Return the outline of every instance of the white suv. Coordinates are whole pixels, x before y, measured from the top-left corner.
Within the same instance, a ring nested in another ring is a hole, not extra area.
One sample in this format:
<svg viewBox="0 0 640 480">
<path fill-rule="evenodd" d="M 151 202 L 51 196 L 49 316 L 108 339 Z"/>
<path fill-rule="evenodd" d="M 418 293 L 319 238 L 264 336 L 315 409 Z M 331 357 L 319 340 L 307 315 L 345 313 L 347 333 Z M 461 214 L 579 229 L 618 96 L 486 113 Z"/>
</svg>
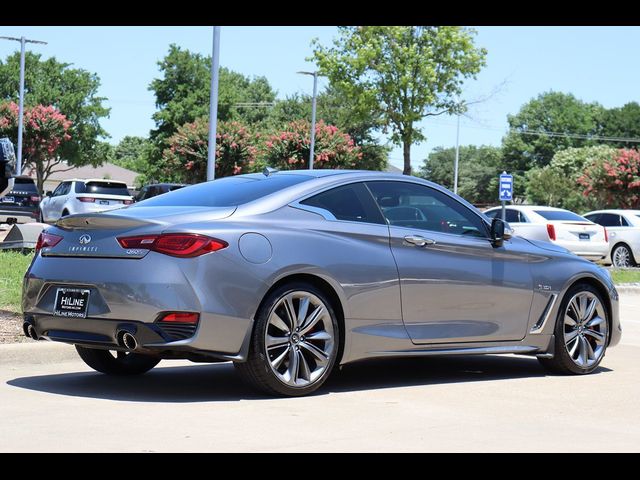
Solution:
<svg viewBox="0 0 640 480">
<path fill-rule="evenodd" d="M 48 191 L 40 204 L 40 222 L 54 222 L 67 215 L 81 213 L 92 213 L 116 209 L 133 203 L 133 198 L 129 193 L 126 183 L 101 179 L 74 179 L 60 183 L 53 193 Z"/>
</svg>

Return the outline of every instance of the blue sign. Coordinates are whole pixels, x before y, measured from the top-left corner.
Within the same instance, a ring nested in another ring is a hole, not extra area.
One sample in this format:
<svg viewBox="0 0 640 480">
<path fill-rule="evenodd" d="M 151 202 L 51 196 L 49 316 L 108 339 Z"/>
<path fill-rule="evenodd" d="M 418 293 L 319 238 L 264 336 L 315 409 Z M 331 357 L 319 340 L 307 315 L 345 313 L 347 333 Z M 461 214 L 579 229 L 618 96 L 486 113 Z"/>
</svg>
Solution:
<svg viewBox="0 0 640 480">
<path fill-rule="evenodd" d="M 499 188 L 499 201 L 511 201 L 513 196 L 513 176 L 505 173 L 500 175 Z"/>
</svg>

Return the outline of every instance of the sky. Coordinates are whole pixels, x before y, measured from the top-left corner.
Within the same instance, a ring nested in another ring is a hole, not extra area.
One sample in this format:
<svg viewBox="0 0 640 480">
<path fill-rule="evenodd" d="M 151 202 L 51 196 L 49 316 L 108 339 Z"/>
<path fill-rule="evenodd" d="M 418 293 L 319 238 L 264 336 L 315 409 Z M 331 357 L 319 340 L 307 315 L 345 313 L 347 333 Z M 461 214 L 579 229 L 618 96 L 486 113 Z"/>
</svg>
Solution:
<svg viewBox="0 0 640 480">
<path fill-rule="evenodd" d="M 499 27 L 477 26 L 476 44 L 487 49 L 487 64 L 474 80 L 466 81 L 462 98 L 468 101 L 484 99 L 481 103 L 474 105 L 460 121 L 460 144 L 499 145 L 507 129 L 507 115 L 516 113 L 523 104 L 543 92 L 551 90 L 572 93 L 584 101 L 596 101 L 608 108 L 619 106 L 631 101 L 639 101 L 640 62 L 637 47 L 640 43 L 640 27 Z M 111 136 L 108 141 L 115 144 L 126 135 L 147 136 L 154 123 L 151 117 L 155 110 L 154 95 L 147 88 L 151 81 L 159 76 L 157 62 L 165 56 L 171 42 L 197 53 L 211 55 L 212 27 L 112 27 L 106 26 L 88 27 L 0 26 L 0 36 L 23 36 L 37 40 L 48 41 L 47 45 L 29 44 L 28 48 L 46 58 L 50 56 L 98 74 L 101 80 L 100 95 L 107 97 L 111 115 L 101 123 Z M 221 28 L 220 64 L 248 76 L 265 76 L 282 99 L 292 93 L 312 93 L 312 78 L 295 72 L 313 69 L 313 64 L 304 61 L 311 53 L 311 39 L 316 38 L 328 46 L 337 33 L 336 27 L 273 26 L 257 27 L 225 26 Z M 427 140 L 411 148 L 412 166 L 418 167 L 433 148 L 454 146 L 456 139 L 456 117 L 440 116 L 420 122 Z M 0 59 L 19 49 L 19 43 L 0 40 Z M 390 155 L 390 163 L 402 166 L 402 149 L 395 146 Z M 319 90 L 326 86 L 328 80 L 319 78 Z"/>
</svg>

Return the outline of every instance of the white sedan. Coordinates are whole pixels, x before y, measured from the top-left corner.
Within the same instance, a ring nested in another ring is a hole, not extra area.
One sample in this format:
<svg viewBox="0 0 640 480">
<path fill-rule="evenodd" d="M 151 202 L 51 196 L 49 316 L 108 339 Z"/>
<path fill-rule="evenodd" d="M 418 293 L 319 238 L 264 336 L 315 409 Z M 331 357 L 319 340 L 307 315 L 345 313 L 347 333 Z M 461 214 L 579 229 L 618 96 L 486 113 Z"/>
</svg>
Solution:
<svg viewBox="0 0 640 480">
<path fill-rule="evenodd" d="M 608 232 L 610 249 L 608 254 L 605 259 L 605 263 L 610 263 L 617 267 L 632 267 L 637 265 L 640 260 L 640 210 L 615 210 L 601 210 L 590 212 L 584 215 L 588 219 L 606 228 Z"/>
<path fill-rule="evenodd" d="M 60 183 L 53 192 L 47 192 L 45 196 L 40 203 L 40 222 L 54 222 L 67 215 L 79 213 L 93 213 L 116 209 L 133 203 L 133 197 L 130 195 L 126 183 L 102 179 L 74 179 Z"/>
<path fill-rule="evenodd" d="M 609 252 L 609 247 L 607 229 L 589 220 L 570 211 L 558 208 L 542 206 L 531 206 L 511 205 L 506 208 L 506 220 L 513 229 L 514 234 L 527 239 L 551 242 L 567 249 L 576 254 L 589 260 L 596 261 L 605 258 Z M 488 216 L 492 218 L 501 217 L 501 207 L 496 207 L 483 212 Z"/>
</svg>

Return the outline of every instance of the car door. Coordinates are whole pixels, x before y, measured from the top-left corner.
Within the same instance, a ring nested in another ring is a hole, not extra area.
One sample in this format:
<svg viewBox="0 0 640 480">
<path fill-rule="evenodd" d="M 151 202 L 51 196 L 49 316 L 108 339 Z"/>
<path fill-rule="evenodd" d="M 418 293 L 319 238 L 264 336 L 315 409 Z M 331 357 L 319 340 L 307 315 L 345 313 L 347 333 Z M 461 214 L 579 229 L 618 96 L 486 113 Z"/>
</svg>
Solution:
<svg viewBox="0 0 640 480">
<path fill-rule="evenodd" d="M 45 221 L 52 221 L 55 202 L 56 198 L 60 195 L 60 193 L 63 189 L 63 183 L 60 183 L 54 190 L 51 195 L 45 198 L 41 203 L 41 208 L 43 215 Z"/>
<path fill-rule="evenodd" d="M 400 280 L 403 321 L 413 342 L 419 344 L 519 340 L 525 336 L 533 293 L 531 273 L 527 255 L 506 241 L 502 247 L 494 247 L 489 239 L 487 225 L 478 214 L 454 198 L 432 187 L 405 181 L 375 181 L 366 183 L 389 224 L 391 249 L 397 265 Z"/>
<path fill-rule="evenodd" d="M 55 191 L 51 199 L 50 206 L 50 219 L 54 221 L 59 219 L 61 217 L 63 208 L 67 198 L 71 186 L 71 182 L 62 182 L 59 186 Z"/>
</svg>

